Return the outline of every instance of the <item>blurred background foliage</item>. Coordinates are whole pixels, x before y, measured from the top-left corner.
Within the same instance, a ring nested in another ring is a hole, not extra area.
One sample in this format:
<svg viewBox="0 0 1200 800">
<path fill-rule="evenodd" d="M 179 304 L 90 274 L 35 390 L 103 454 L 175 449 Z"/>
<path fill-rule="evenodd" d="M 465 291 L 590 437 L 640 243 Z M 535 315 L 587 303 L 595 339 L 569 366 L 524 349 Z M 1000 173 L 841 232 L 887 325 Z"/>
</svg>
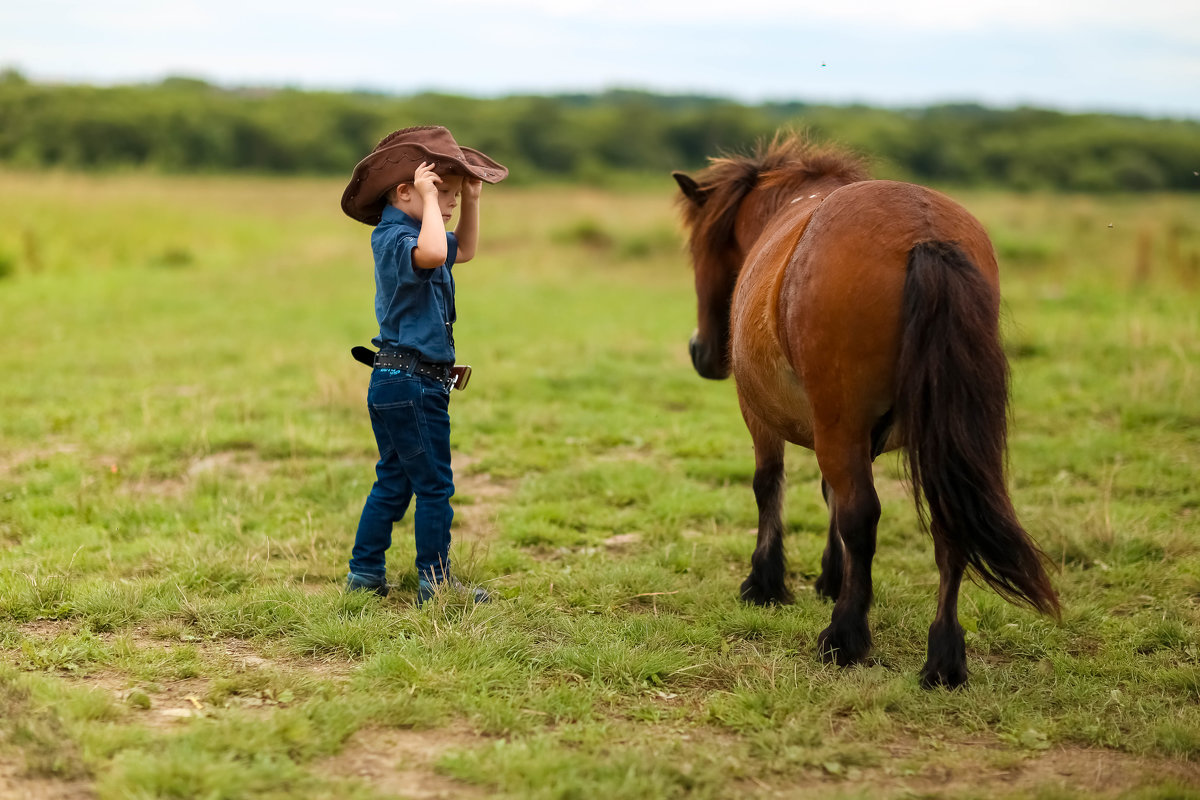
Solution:
<svg viewBox="0 0 1200 800">
<path fill-rule="evenodd" d="M 596 94 L 476 98 L 429 93 L 403 97 L 362 92 L 325 92 L 288 89 L 231 89 L 180 76 L 153 84 L 106 87 L 37 83 L 10 69 L 0 73 L 0 164 L 17 169 L 149 169 L 173 173 L 346 174 L 388 131 L 416 124 L 446 124 L 461 142 L 482 150 L 511 168 L 514 183 L 566 180 L 600 184 L 642 174 L 702 168 L 710 155 L 743 150 L 785 126 L 868 155 L 876 176 L 960 186 L 1100 192 L 1200 191 L 1200 121 L 1070 113 L 1035 108 L 993 109 L 968 103 L 907 109 L 817 105 L 795 102 L 746 105 L 714 97 L 659 95 L 623 89 Z"/>
</svg>

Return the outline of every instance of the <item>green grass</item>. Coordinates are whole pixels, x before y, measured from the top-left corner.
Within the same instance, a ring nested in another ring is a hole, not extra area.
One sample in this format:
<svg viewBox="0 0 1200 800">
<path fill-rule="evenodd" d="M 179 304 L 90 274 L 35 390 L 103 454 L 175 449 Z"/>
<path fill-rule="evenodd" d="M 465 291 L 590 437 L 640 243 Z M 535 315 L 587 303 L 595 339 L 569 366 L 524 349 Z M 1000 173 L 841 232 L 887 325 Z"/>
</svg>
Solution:
<svg viewBox="0 0 1200 800">
<path fill-rule="evenodd" d="M 692 373 L 685 345 L 696 311 L 667 179 L 656 190 L 488 189 L 480 259 L 458 270 L 460 359 L 476 367 L 470 388 L 452 400 L 458 484 L 455 569 L 491 587 L 500 601 L 474 608 L 454 598 L 417 610 L 411 527 L 398 525 L 390 560 L 394 593 L 385 601 L 339 591 L 358 515 L 372 478 L 373 444 L 364 407 L 367 373 L 347 352 L 373 335 L 368 229 L 340 216 L 336 181 L 0 175 L 0 764 L 0 789 L 48 785 L 105 798 L 392 797 L 427 790 L 467 797 L 899 797 L 1200 797 L 1200 296 L 1200 199 L 958 194 L 993 231 L 1004 268 L 1006 340 L 1012 363 L 1011 483 L 1019 514 L 1056 563 L 1065 612 L 1061 624 L 1027 613 L 972 584 L 962 599 L 972 686 L 963 692 L 923 691 L 916 684 L 937 585 L 931 545 L 919 531 L 893 455 L 876 464 L 884 511 L 880 526 L 872 662 L 844 671 L 820 663 L 813 648 L 831 608 L 811 592 L 827 525 L 812 454 L 791 450 L 786 510 L 793 607 L 758 609 L 735 599 L 754 544 L 753 457 L 731 384 L 704 382 Z M 402 731 L 408 751 L 372 744 Z"/>
</svg>

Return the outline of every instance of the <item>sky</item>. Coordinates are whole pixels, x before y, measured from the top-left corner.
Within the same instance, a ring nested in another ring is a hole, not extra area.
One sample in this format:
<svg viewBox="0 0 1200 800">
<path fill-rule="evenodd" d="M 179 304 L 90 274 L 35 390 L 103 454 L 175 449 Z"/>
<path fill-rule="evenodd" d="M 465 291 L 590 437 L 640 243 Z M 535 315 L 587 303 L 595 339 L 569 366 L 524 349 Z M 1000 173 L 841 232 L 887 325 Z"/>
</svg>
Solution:
<svg viewBox="0 0 1200 800">
<path fill-rule="evenodd" d="M 108 84 L 156 81 L 167 76 L 190 76 L 227 86 L 285 86 L 309 89 L 364 89 L 402 95 L 434 90 L 483 97 L 530 93 L 591 92 L 617 88 L 717 96 L 748 103 L 780 101 L 907 107 L 949 102 L 972 102 L 1000 108 L 1028 105 L 1072 111 L 1103 111 L 1200 120 L 1200 3 L 1193 0 L 826 0 L 535 0 L 365 3 L 358 0 L 110 0 L 84 3 L 79 0 L 0 0 L 0 68 L 15 68 L 33 80 Z"/>
</svg>

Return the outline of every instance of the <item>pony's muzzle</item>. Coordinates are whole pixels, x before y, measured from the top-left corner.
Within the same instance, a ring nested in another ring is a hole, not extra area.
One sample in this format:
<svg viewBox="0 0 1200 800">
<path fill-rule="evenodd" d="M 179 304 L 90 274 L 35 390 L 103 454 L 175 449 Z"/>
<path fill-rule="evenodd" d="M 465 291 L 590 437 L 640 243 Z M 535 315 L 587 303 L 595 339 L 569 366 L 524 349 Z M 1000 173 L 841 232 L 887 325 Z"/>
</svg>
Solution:
<svg viewBox="0 0 1200 800">
<path fill-rule="evenodd" d="M 720 352 L 714 358 L 714 349 L 700 339 L 698 331 L 692 334 L 689 340 L 689 351 L 694 368 L 701 377 L 713 380 L 722 380 L 729 376 L 730 368 Z"/>
</svg>

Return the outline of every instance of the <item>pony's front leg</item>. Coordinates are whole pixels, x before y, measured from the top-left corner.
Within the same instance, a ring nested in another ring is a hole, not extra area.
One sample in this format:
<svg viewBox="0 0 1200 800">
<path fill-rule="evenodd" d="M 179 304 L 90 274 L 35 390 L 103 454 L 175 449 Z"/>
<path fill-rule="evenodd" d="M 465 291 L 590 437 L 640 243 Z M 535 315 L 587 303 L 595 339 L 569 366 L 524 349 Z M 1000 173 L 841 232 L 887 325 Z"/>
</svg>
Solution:
<svg viewBox="0 0 1200 800">
<path fill-rule="evenodd" d="M 815 439 L 818 462 L 830 490 L 832 522 L 843 545 L 841 586 L 833 610 L 831 624 L 818 636 L 818 648 L 823 658 L 844 666 L 864 660 L 872 647 L 868 615 L 873 593 L 871 567 L 876 545 L 876 530 L 881 508 L 872 480 L 869 449 L 864 436 L 861 442 L 854 437 L 841 437 L 836 430 L 822 435 L 819 430 Z"/>
<path fill-rule="evenodd" d="M 748 602 L 760 605 L 792 603 L 793 597 L 785 582 L 785 557 L 783 543 L 782 500 L 784 485 L 784 440 L 761 426 L 744 410 L 744 414 L 754 441 L 756 464 L 753 486 L 759 513 L 756 547 L 751 560 L 752 570 L 741 586 L 741 597 Z"/>
</svg>

